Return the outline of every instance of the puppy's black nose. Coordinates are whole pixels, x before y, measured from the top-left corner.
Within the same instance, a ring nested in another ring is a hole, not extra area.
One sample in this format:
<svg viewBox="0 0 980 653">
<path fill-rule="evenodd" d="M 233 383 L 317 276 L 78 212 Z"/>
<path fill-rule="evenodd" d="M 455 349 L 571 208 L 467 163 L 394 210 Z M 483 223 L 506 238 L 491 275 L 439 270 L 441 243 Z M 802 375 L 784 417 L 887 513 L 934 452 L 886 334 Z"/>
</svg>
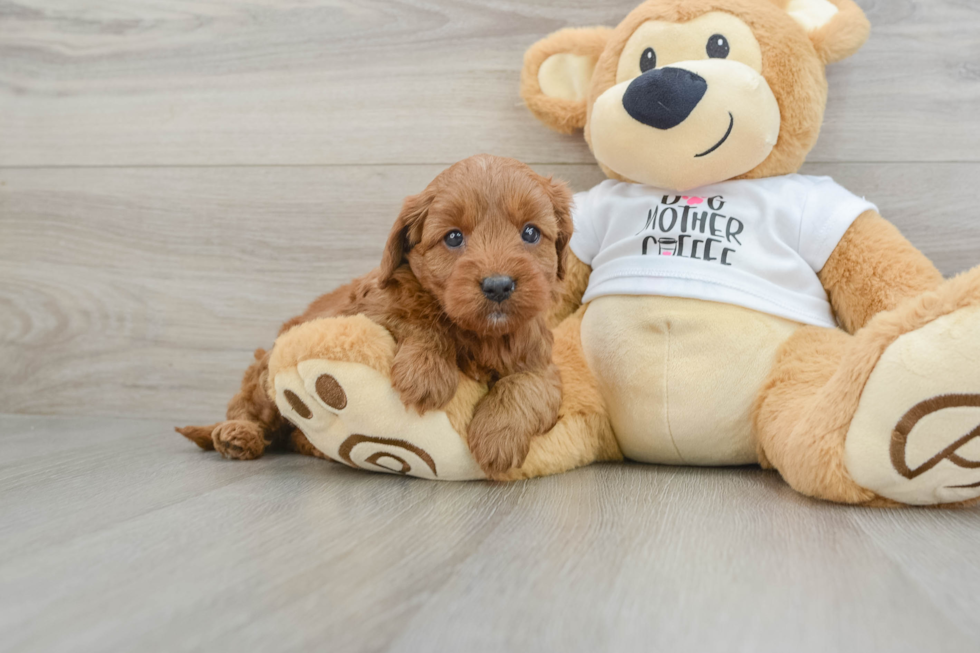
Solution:
<svg viewBox="0 0 980 653">
<path fill-rule="evenodd" d="M 707 81 L 695 73 L 683 69 L 666 67 L 647 71 L 632 81 L 623 97 L 623 105 L 628 114 L 636 120 L 644 124 L 660 130 L 668 130 L 684 122 L 690 115 L 703 98 L 707 90 Z"/>
<path fill-rule="evenodd" d="M 485 277 L 481 283 L 481 288 L 485 296 L 492 301 L 497 302 L 503 302 L 511 296 L 516 288 L 516 282 L 510 276 L 498 276 Z"/>
</svg>

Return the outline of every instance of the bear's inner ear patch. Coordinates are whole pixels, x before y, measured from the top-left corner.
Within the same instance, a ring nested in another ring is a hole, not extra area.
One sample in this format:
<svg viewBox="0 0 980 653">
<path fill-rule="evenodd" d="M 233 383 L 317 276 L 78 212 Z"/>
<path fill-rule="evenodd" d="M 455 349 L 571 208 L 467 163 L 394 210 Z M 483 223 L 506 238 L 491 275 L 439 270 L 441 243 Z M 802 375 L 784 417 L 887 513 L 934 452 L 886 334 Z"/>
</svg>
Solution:
<svg viewBox="0 0 980 653">
<path fill-rule="evenodd" d="M 541 64 L 538 74 L 538 80 L 540 88 L 543 94 L 549 97 L 573 101 L 583 101 L 587 96 L 597 60 L 594 56 L 565 53 L 559 53 L 549 57 Z"/>
<path fill-rule="evenodd" d="M 827 25 L 839 12 L 839 8 L 827 0 L 790 0 L 786 8 L 788 14 L 809 33 L 813 32 Z"/>
</svg>

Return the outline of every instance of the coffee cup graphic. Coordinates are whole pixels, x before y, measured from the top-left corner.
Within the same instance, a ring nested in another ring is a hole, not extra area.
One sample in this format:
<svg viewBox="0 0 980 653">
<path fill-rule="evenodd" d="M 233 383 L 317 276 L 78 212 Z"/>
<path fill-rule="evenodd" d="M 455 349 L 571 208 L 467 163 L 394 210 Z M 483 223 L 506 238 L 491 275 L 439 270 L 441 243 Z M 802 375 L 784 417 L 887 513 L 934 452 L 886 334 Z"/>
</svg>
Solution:
<svg viewBox="0 0 980 653">
<path fill-rule="evenodd" d="M 659 247 L 659 254 L 662 256 L 675 256 L 677 253 L 677 238 L 661 237 L 658 243 Z"/>
</svg>

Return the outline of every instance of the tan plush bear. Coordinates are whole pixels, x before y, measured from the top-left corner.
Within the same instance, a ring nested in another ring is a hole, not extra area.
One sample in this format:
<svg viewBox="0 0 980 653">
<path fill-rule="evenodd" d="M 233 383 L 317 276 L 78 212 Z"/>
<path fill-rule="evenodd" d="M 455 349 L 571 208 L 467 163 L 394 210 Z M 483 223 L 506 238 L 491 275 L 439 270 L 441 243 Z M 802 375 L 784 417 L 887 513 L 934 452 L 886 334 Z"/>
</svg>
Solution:
<svg viewBox="0 0 980 653">
<path fill-rule="evenodd" d="M 581 130 L 609 180 L 576 197 L 566 295 L 555 311 L 554 358 L 561 371 L 564 395 L 558 425 L 534 440 L 527 461 L 506 480 L 553 474 L 604 459 L 696 465 L 758 464 L 776 469 L 794 489 L 814 497 L 851 504 L 955 505 L 980 498 L 980 268 L 948 281 L 868 203 L 829 179 L 795 175 L 818 138 L 827 94 L 824 66 L 858 51 L 870 27 L 852 0 L 649 0 L 630 13 L 617 28 L 563 29 L 531 47 L 525 58 L 521 93 L 534 115 L 561 133 Z M 449 408 L 420 416 L 405 411 L 389 384 L 392 338 L 379 326 L 359 317 L 313 321 L 286 332 L 276 343 L 269 363 L 269 388 L 282 412 L 327 456 L 355 467 L 443 479 L 482 478 L 465 445 L 465 426 L 484 388 L 465 382 Z"/>
</svg>

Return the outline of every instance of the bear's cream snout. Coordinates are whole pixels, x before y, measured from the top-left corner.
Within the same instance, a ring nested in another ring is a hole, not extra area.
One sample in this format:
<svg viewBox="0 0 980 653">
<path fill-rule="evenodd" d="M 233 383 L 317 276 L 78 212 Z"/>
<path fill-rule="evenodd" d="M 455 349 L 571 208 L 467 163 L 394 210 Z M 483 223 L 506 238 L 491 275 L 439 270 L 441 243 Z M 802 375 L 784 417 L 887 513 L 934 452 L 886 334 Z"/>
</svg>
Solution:
<svg viewBox="0 0 980 653">
<path fill-rule="evenodd" d="M 676 62 L 614 85 L 597 98 L 589 117 L 592 150 L 599 162 L 627 180 L 677 191 L 685 191 L 740 176 L 754 169 L 769 156 L 777 142 L 781 123 L 780 110 L 774 94 L 763 76 L 751 67 L 738 61 L 708 59 Z"/>
</svg>

